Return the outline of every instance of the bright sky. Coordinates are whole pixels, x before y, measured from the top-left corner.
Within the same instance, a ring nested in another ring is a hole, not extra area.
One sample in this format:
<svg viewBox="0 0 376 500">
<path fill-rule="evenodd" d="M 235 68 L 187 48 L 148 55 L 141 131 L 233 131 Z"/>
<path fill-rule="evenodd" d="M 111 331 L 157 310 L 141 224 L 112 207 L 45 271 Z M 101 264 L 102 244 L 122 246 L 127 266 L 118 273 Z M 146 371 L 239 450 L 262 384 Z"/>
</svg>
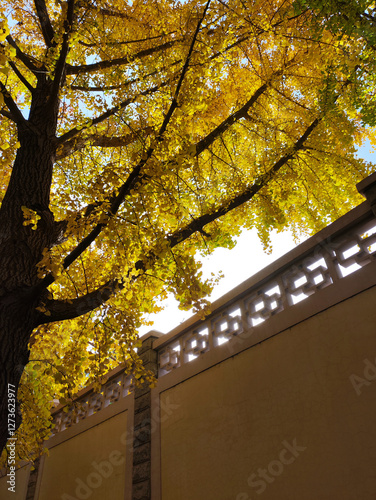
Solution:
<svg viewBox="0 0 376 500">
<path fill-rule="evenodd" d="M 209 278 L 212 272 L 217 274 L 221 272 L 224 276 L 215 287 L 209 300 L 214 301 L 248 278 L 256 273 L 289 251 L 296 246 L 290 232 L 277 233 L 273 231 L 271 238 L 273 250 L 271 254 L 266 254 L 263 250 L 261 242 L 258 238 L 256 230 L 244 231 L 237 240 L 237 245 L 231 250 L 220 248 L 216 249 L 210 257 L 202 259 L 203 265 L 202 270 L 204 278 Z M 147 319 L 155 322 L 152 326 L 142 327 L 139 331 L 140 336 L 145 334 L 152 329 L 167 333 L 192 315 L 191 311 L 182 311 L 178 309 L 176 300 L 172 297 L 165 301 L 166 308 L 159 313 L 149 315 Z M 376 153 L 368 142 L 359 148 L 359 156 L 367 160 L 376 163 Z M 304 237 L 299 241 L 304 241 Z"/>
</svg>

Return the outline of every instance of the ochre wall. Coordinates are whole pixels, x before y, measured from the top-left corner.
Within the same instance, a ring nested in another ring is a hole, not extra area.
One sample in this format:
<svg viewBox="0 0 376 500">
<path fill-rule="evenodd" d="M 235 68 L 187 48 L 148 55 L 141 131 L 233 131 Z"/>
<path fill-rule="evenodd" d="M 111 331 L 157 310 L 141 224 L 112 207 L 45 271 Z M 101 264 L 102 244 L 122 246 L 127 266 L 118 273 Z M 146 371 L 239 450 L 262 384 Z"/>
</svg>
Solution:
<svg viewBox="0 0 376 500">
<path fill-rule="evenodd" d="M 127 416 L 127 412 L 123 412 L 54 447 L 49 450 L 49 456 L 44 461 L 41 484 L 38 500 L 78 500 L 82 499 L 99 500 L 124 499 L 125 475 L 125 448 Z"/>
<path fill-rule="evenodd" d="M 268 500 L 376 500 L 376 287 L 347 300 L 266 341 L 195 376 L 161 394 L 161 403 L 175 408 L 161 426 L 162 500 L 252 500 L 258 498 Z"/>
<path fill-rule="evenodd" d="M 30 468 L 30 465 L 26 465 L 16 471 L 15 483 L 15 493 L 7 489 L 11 486 L 7 482 L 10 478 L 6 476 L 0 478 L 0 500 L 25 500 L 28 484 Z M 9 473 L 9 469 L 7 472 Z"/>
</svg>

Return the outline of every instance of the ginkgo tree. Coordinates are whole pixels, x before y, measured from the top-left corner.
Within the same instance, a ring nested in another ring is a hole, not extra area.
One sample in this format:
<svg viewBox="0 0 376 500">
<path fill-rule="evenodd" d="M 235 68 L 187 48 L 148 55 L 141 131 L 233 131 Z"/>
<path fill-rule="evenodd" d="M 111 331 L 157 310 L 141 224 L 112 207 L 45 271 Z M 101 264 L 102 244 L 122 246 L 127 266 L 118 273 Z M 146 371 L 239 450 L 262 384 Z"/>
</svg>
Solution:
<svg viewBox="0 0 376 500">
<path fill-rule="evenodd" d="M 120 362 L 141 381 L 151 381 L 137 356 L 137 331 L 147 311 L 156 311 L 158 301 L 173 292 L 183 308 L 206 312 L 213 281 L 203 281 L 195 252 L 209 253 L 217 246 L 233 246 L 233 239 L 241 230 L 256 227 L 266 247 L 270 230 L 290 227 L 294 232 L 317 230 L 359 202 L 354 185 L 371 171 L 371 166 L 355 157 L 354 141 L 360 141 L 363 131 L 355 111 L 346 108 L 361 49 L 353 39 L 350 52 L 324 29 L 318 39 L 310 29 L 310 13 L 284 0 L 188 0 L 184 2 L 161 0 L 8 0 L 1 2 L 0 89 L 1 176 L 0 243 L 0 442 L 3 449 L 8 437 L 8 387 L 18 390 L 17 428 L 19 457 L 31 457 L 48 433 L 50 411 L 54 402 L 68 403 L 80 387 L 101 377 Z"/>
<path fill-rule="evenodd" d="M 344 51 L 352 51 L 354 40 L 358 46 L 358 60 L 352 81 L 353 85 L 349 97 L 363 123 L 374 127 L 376 123 L 376 99 L 375 95 L 376 73 L 375 59 L 376 41 L 376 7 L 372 0 L 294 0 L 294 8 L 296 12 L 309 12 L 313 29 L 316 37 L 320 37 L 324 27 L 326 31 L 330 31 L 337 40 L 337 44 L 341 44 Z M 346 59 L 341 58 L 341 64 L 347 65 Z M 373 134 L 369 138 L 374 139 Z"/>
</svg>

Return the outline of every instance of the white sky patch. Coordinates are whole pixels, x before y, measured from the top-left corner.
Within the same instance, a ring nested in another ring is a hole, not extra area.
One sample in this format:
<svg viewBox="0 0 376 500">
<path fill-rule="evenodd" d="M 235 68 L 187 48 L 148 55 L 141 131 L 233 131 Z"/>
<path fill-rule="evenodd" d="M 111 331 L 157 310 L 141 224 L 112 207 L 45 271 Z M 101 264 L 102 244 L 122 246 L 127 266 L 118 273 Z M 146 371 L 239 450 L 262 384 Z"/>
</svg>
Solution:
<svg viewBox="0 0 376 500">
<path fill-rule="evenodd" d="M 210 256 L 200 259 L 204 265 L 201 269 L 204 279 L 210 278 L 212 273 L 222 272 L 224 276 L 214 288 L 209 300 L 214 301 L 289 251 L 296 246 L 291 233 L 287 231 L 282 233 L 272 232 L 271 239 L 273 250 L 271 254 L 265 253 L 255 229 L 243 232 L 237 240 L 237 245 L 231 250 L 218 247 Z M 149 314 L 146 319 L 155 323 L 151 326 L 146 326 L 139 329 L 139 334 L 143 335 L 152 329 L 167 333 L 192 315 L 191 311 L 182 311 L 178 309 L 178 303 L 171 295 L 164 303 L 167 308 L 156 314 Z"/>
</svg>

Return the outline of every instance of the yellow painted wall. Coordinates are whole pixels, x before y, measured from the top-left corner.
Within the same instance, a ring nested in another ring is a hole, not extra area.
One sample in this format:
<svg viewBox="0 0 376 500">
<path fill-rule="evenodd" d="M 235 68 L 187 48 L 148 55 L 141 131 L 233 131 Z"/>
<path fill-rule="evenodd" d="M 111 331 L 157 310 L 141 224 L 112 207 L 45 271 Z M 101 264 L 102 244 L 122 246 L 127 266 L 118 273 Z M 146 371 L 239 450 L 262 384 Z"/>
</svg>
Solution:
<svg viewBox="0 0 376 500">
<path fill-rule="evenodd" d="M 162 500 L 341 500 L 376 500 L 376 287 L 345 301 L 266 341 L 162 393 L 160 402 L 174 409 L 161 425 Z"/>
<path fill-rule="evenodd" d="M 28 483 L 29 477 L 30 465 L 26 465 L 16 471 L 15 484 L 15 493 L 7 489 L 11 486 L 7 482 L 10 478 L 6 476 L 0 478 L 0 500 L 24 500 L 26 497 Z"/>
<path fill-rule="evenodd" d="M 127 412 L 124 412 L 50 449 L 49 454 L 44 463 L 40 490 L 38 500 L 79 500 L 83 499 L 98 500 L 115 500 L 124 498 L 125 476 L 125 435 L 127 419 Z"/>
</svg>

